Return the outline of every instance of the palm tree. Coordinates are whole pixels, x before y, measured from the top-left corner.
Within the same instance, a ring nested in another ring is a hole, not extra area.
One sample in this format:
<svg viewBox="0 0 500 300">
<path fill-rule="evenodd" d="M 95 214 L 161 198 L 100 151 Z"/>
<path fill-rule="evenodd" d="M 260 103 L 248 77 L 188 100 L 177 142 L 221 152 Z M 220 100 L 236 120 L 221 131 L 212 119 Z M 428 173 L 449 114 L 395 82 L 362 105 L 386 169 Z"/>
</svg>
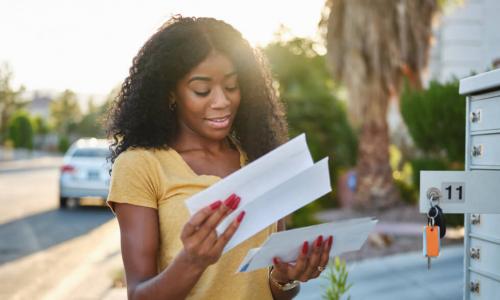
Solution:
<svg viewBox="0 0 500 300">
<path fill-rule="evenodd" d="M 359 208 L 385 208 L 399 201 L 399 193 L 392 179 L 392 172 L 389 162 L 388 146 L 390 141 L 386 116 L 390 98 L 399 96 L 403 78 L 407 77 L 417 87 L 421 86 L 421 71 L 427 66 L 432 32 L 432 22 L 439 9 L 439 0 L 326 0 L 326 13 L 322 23 L 325 27 L 328 56 L 328 63 L 331 68 L 333 77 L 345 84 L 349 97 L 349 113 L 361 130 L 358 148 L 357 175 L 357 189 L 354 204 Z"/>
</svg>

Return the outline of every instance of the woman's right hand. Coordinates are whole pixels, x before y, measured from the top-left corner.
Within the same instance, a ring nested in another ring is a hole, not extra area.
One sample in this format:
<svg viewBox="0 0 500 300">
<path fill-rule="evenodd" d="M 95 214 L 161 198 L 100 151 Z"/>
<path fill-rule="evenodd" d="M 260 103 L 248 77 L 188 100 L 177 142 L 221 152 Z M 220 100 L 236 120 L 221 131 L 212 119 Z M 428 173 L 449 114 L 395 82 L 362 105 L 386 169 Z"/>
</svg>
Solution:
<svg viewBox="0 0 500 300">
<path fill-rule="evenodd" d="M 245 214 L 243 210 L 228 227 L 222 235 L 218 236 L 215 229 L 224 218 L 237 208 L 240 202 L 240 197 L 233 194 L 223 202 L 217 201 L 202 209 L 191 217 L 187 223 L 185 224 L 181 233 L 181 237 L 184 247 L 180 254 L 180 258 L 186 262 L 202 271 L 206 269 L 209 265 L 213 264 L 218 261 L 226 244 L 227 244 L 238 228 Z"/>
</svg>

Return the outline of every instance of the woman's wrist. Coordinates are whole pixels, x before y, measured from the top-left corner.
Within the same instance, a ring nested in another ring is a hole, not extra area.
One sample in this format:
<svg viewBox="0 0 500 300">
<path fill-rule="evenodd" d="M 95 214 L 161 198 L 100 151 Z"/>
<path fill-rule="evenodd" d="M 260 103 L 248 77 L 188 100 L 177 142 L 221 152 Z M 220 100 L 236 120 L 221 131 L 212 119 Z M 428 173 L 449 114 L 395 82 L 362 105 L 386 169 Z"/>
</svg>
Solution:
<svg viewBox="0 0 500 300">
<path fill-rule="evenodd" d="M 272 266 L 271 265 L 269 272 L 269 280 L 270 280 L 272 284 L 274 284 L 278 286 L 282 286 L 287 285 L 287 286 L 291 285 L 296 286 L 300 283 L 298 280 L 291 279 L 286 277 L 281 274 Z"/>
<path fill-rule="evenodd" d="M 205 271 L 207 267 L 206 266 L 202 266 L 199 264 L 195 263 L 194 264 L 192 260 L 190 260 L 184 250 L 182 250 L 175 259 L 174 262 L 178 263 L 183 269 L 184 270 L 189 273 L 196 276 L 201 276 L 201 274 Z"/>
<path fill-rule="evenodd" d="M 300 285 L 297 281 L 291 280 L 287 280 L 282 276 L 275 276 L 276 269 L 275 271 L 272 266 L 269 270 L 268 277 L 270 287 L 272 295 L 273 295 L 273 299 L 278 300 L 286 300 L 294 298 L 298 294 L 300 289 Z"/>
<path fill-rule="evenodd" d="M 280 283 L 285 283 L 293 281 L 293 280 L 286 277 L 286 275 L 281 274 L 281 273 L 272 266 L 271 266 L 269 270 L 269 279 Z"/>
</svg>

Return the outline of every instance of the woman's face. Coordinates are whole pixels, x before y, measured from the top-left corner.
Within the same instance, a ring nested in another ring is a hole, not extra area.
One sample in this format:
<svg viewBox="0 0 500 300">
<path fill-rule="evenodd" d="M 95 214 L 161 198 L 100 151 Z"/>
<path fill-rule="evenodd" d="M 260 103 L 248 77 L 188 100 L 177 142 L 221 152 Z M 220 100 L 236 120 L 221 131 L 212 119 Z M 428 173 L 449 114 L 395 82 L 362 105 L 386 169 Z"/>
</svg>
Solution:
<svg viewBox="0 0 500 300">
<path fill-rule="evenodd" d="M 176 87 L 175 98 L 177 106 L 177 117 L 180 124 L 180 134 L 188 130 L 205 138 L 216 140 L 223 140 L 229 133 L 240 103 L 240 91 L 238 83 L 238 79 L 234 65 L 226 56 L 218 53 L 212 53 L 207 58 L 194 68 L 183 78 L 178 83 Z"/>
</svg>

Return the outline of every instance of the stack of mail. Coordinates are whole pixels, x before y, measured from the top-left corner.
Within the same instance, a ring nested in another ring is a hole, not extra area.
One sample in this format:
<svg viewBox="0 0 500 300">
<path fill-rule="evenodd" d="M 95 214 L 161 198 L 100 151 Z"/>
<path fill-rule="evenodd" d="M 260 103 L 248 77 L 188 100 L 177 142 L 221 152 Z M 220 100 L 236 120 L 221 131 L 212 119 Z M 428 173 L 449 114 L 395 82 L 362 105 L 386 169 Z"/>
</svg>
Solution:
<svg viewBox="0 0 500 300">
<path fill-rule="evenodd" d="M 243 209 L 246 214 L 244 220 L 232 238 L 225 247 L 224 252 L 228 251 L 273 223 L 331 191 L 328 163 L 328 157 L 314 164 L 305 140 L 306 135 L 302 134 L 256 160 L 213 185 L 189 198 L 186 202 L 189 212 L 193 214 L 218 199 L 225 199 L 233 193 L 242 198 L 238 209 L 226 218 L 216 229 L 220 235 Z"/>
<path fill-rule="evenodd" d="M 328 223 L 285 231 L 274 233 L 268 238 L 260 248 L 254 248 L 250 250 L 238 269 L 239 272 L 245 272 L 269 266 L 273 264 L 273 258 L 278 257 L 283 261 L 288 262 L 292 262 L 296 261 L 301 249 L 303 241 L 308 241 L 311 245 L 320 234 L 326 238 L 331 235 L 334 237 L 333 245 L 328 256 L 332 257 L 348 251 L 359 250 L 378 221 L 371 218 L 360 218 L 343 221 Z"/>
<path fill-rule="evenodd" d="M 263 156 L 241 169 L 206 189 L 194 195 L 186 201 L 189 212 L 193 214 L 217 200 L 225 199 L 233 193 L 242 198 L 239 207 L 221 222 L 216 230 L 219 235 L 224 231 L 241 211 L 246 211 L 245 219 L 224 249 L 224 253 L 228 251 L 265 228 L 313 201 L 331 191 L 328 163 L 328 157 L 315 164 L 312 159 L 303 134 Z M 240 267 L 238 271 L 242 272 L 249 271 L 271 265 L 273 257 L 280 257 L 283 261 L 292 262 L 296 260 L 301 246 L 304 241 L 312 242 L 319 235 L 326 237 L 334 235 L 334 245 L 330 252 L 331 256 L 347 251 L 351 251 L 359 249 L 377 221 L 367 218 L 344 222 L 323 224 L 272 234 L 261 248 L 251 249 Z"/>
</svg>

